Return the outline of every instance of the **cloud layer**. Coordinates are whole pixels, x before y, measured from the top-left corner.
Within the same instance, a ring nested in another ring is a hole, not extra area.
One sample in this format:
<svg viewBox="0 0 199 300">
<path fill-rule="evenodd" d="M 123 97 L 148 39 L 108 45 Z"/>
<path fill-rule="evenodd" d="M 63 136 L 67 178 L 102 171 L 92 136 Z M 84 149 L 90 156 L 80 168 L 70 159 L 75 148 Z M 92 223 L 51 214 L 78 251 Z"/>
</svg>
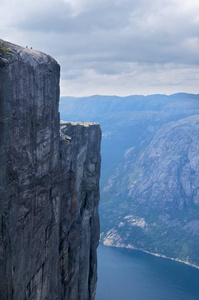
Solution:
<svg viewBox="0 0 199 300">
<path fill-rule="evenodd" d="M 199 66 L 199 2 L 195 0 L 107 0 L 41 0 L 28 1 L 22 0 L 0 0 L 0 18 L 1 38 L 23 45 L 28 45 L 48 53 L 55 57 L 61 65 L 62 69 L 61 94 L 66 95 L 115 94 L 124 95 L 133 94 L 168 93 L 184 91 L 198 93 Z"/>
</svg>

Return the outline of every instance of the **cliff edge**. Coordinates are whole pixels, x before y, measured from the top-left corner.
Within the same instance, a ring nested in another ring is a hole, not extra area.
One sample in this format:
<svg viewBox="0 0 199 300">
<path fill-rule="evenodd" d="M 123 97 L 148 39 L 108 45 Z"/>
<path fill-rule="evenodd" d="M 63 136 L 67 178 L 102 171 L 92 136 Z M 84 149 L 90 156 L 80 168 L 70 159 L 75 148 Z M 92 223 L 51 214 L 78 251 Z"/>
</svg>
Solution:
<svg viewBox="0 0 199 300">
<path fill-rule="evenodd" d="M 63 299 L 71 300 L 76 299 L 94 299 L 96 287 L 96 250 L 99 238 L 98 204 L 99 200 L 100 147 L 101 132 L 98 124 L 65 123 L 60 127 L 58 108 L 59 100 L 59 81 L 60 67 L 54 59 L 38 51 L 24 48 L 0 40 L 0 214 L 1 220 L 0 243 L 0 292 L 2 300 L 9 299 L 19 300 L 38 299 L 54 300 Z"/>
</svg>

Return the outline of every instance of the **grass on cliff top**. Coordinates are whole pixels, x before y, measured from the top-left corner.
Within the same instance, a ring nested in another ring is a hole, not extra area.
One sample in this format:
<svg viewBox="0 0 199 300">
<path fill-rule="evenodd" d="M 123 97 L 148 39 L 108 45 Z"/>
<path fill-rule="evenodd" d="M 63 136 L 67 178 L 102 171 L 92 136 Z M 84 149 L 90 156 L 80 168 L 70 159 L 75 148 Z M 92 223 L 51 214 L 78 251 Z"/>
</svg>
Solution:
<svg viewBox="0 0 199 300">
<path fill-rule="evenodd" d="M 10 54 L 12 54 L 15 53 L 10 50 L 0 45 L 0 50 L 4 52 Z"/>
</svg>

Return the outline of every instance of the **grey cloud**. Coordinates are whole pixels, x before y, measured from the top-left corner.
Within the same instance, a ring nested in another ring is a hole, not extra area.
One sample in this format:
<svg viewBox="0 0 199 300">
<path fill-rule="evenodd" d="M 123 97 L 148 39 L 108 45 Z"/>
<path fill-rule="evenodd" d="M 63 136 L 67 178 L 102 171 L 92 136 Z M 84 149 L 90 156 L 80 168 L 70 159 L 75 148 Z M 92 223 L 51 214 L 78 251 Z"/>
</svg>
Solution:
<svg viewBox="0 0 199 300">
<path fill-rule="evenodd" d="M 16 22 L 16 26 L 21 29 L 26 30 L 36 31 L 36 30 L 48 32 L 55 32 L 76 33 L 80 34 L 83 32 L 88 34 L 90 32 L 94 32 L 97 30 L 107 30 L 116 29 L 124 27 L 128 24 L 128 16 L 127 16 L 130 12 L 126 6 L 127 5 L 115 5 L 115 2 L 110 1 L 99 5 L 98 1 L 96 5 L 92 5 L 90 9 L 86 10 L 74 17 L 70 5 L 59 0 L 58 4 L 54 3 L 50 6 L 46 7 L 45 11 L 38 11 L 24 15 L 24 18 L 20 22 Z"/>
<path fill-rule="evenodd" d="M 176 7 L 170 7 L 170 1 L 118 1 L 108 0 L 110 1 L 96 1 L 74 17 L 70 6 L 62 1 L 54 2 L 46 7 L 45 12 L 37 11 L 33 14 L 29 13 L 16 25 L 19 29 L 24 31 L 43 32 L 54 37 L 58 45 L 56 54 L 59 55 L 65 54 L 77 61 L 81 60 L 86 61 L 91 60 L 132 61 L 165 63 L 169 62 L 186 63 L 198 63 L 198 55 L 192 49 L 188 49 L 183 41 L 187 38 L 193 38 L 198 36 L 198 24 L 194 24 L 189 15 L 182 16 L 177 12 L 171 11 Z"/>
<path fill-rule="evenodd" d="M 15 39 L 18 33 L 19 40 L 25 43 L 31 43 L 36 47 L 55 56 L 62 66 L 62 79 L 71 81 L 80 80 L 84 81 L 89 74 L 95 74 L 97 81 L 103 75 L 112 82 L 114 76 L 120 75 L 124 77 L 132 73 L 141 74 L 140 72 L 148 72 L 149 67 L 155 73 L 155 67 L 157 64 L 160 72 L 160 65 L 164 70 L 164 65 L 172 64 L 172 70 L 177 70 L 179 65 L 188 65 L 182 71 L 188 75 L 191 65 L 194 67 L 199 65 L 199 33 L 198 29 L 197 12 L 192 9 L 186 11 L 181 9 L 181 3 L 186 3 L 186 0 L 150 0 L 136 0 L 132 1 L 128 0 L 107 0 L 99 0 L 87 2 L 82 7 L 78 13 L 74 14 L 73 7 L 61 0 L 49 0 L 49 4 L 45 6 L 45 9 L 37 9 L 25 11 L 20 18 L 14 18 L 10 24 L 10 29 L 15 27 Z M 150 80 L 150 76 L 146 77 Z M 169 74 L 168 69 L 166 74 Z"/>
</svg>

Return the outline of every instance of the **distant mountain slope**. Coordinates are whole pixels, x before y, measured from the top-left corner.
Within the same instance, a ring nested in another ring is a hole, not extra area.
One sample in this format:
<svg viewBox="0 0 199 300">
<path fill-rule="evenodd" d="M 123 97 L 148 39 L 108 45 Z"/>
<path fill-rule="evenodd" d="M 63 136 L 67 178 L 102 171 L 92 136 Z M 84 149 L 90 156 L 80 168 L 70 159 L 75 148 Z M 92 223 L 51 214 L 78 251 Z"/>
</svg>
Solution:
<svg viewBox="0 0 199 300">
<path fill-rule="evenodd" d="M 103 131 L 102 150 L 101 204 L 101 237 L 106 245 L 133 246 L 137 248 L 169 257 L 173 257 L 199 265 L 199 256 L 198 252 L 199 244 L 199 95 L 183 94 L 176 94 L 169 96 L 163 95 L 118 97 L 96 96 L 85 98 L 61 98 L 60 110 L 62 119 L 84 121 L 84 120 L 100 122 Z"/>
</svg>

